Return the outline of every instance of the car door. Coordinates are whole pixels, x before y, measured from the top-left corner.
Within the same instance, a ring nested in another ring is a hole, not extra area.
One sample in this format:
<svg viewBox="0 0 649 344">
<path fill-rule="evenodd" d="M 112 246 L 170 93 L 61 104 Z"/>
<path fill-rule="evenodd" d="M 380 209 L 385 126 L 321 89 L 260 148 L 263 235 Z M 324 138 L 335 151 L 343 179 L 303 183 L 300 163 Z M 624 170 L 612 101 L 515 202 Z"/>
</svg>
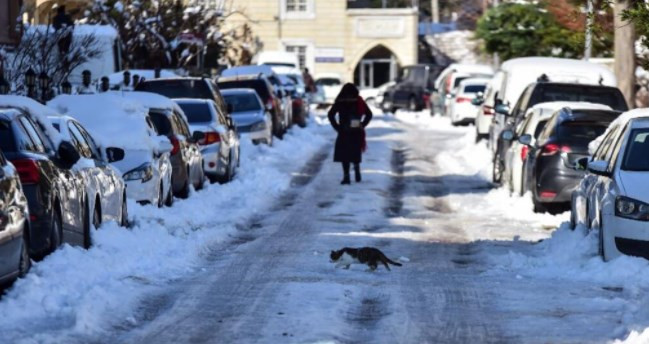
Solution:
<svg viewBox="0 0 649 344">
<path fill-rule="evenodd" d="M 24 213 L 20 203 L 24 206 L 25 198 L 21 191 L 20 181 L 12 166 L 7 161 L 0 151 L 0 202 L 0 215 L 2 219 L 2 224 L 0 224 L 0 277 L 17 271 L 20 259 L 20 255 L 22 247 L 20 242 L 23 235 L 23 228 L 20 224 L 25 222 Z"/>
<path fill-rule="evenodd" d="M 172 115 L 173 117 L 174 124 L 177 128 L 178 132 L 186 138 L 184 143 L 186 147 L 186 160 L 190 167 L 190 175 L 192 179 L 196 179 L 200 173 L 200 169 L 202 165 L 200 149 L 196 143 L 192 141 L 192 137 L 191 132 L 188 125 L 183 116 L 178 113 L 174 111 Z"/>
<path fill-rule="evenodd" d="M 217 124 L 226 130 L 221 135 L 221 140 L 222 144 L 220 146 L 221 155 L 224 160 L 225 165 L 232 160 L 232 156 L 233 134 L 232 129 L 228 125 L 226 115 L 217 108 L 215 107 Z M 230 164 L 227 168 L 231 169 Z"/>
</svg>

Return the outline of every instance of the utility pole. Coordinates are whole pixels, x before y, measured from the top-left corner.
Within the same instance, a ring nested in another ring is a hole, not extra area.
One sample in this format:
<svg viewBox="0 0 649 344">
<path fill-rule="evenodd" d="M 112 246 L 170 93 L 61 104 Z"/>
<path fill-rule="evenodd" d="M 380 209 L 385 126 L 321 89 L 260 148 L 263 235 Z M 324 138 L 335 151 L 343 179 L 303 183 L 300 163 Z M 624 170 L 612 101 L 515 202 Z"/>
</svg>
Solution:
<svg viewBox="0 0 649 344">
<path fill-rule="evenodd" d="M 587 0 L 587 17 L 586 22 L 585 43 L 584 60 L 588 61 L 592 56 L 592 40 L 593 20 L 594 14 L 593 9 L 593 5 L 592 0 Z"/>
<path fill-rule="evenodd" d="M 439 18 L 439 4 L 438 0 L 431 0 L 431 21 L 434 23 L 439 23 L 440 19 Z"/>
<path fill-rule="evenodd" d="M 623 21 L 621 17 L 623 12 L 629 8 L 631 4 L 631 0 L 616 0 L 614 6 L 614 25 L 615 29 L 614 38 L 614 49 L 615 67 L 614 69 L 619 88 L 622 92 L 630 108 L 635 108 L 635 88 L 636 84 L 635 75 L 636 64 L 635 51 L 635 34 L 634 25 L 627 21 Z"/>
</svg>

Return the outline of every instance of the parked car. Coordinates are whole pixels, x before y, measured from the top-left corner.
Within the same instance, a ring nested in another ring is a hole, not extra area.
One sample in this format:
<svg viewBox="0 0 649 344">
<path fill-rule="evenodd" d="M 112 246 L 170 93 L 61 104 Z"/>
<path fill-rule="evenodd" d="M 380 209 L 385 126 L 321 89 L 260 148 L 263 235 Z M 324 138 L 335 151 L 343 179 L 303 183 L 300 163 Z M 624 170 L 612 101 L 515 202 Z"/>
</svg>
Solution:
<svg viewBox="0 0 649 344">
<path fill-rule="evenodd" d="M 599 230 L 599 252 L 606 262 L 623 254 L 649 258 L 649 237 L 647 229 L 649 222 L 649 200 L 647 187 L 649 180 L 649 111 L 645 109 L 637 109 L 624 114 L 611 124 L 602 138 L 597 141 L 601 142 L 591 157 L 585 157 L 577 160 L 577 168 L 586 171 L 586 175 L 582 180 L 572 196 L 571 222 L 573 226 L 580 224 L 592 229 Z"/>
<path fill-rule="evenodd" d="M 287 86 L 286 89 L 291 95 L 292 107 L 292 123 L 296 123 L 301 127 L 306 127 L 309 114 L 309 98 L 306 93 L 306 87 L 300 69 L 280 66 L 278 67 L 272 67 L 280 79 L 284 80 Z"/>
<path fill-rule="evenodd" d="M 126 186 L 119 172 L 109 163 L 119 161 L 124 158 L 124 152 L 121 148 L 111 147 L 101 150 L 92 137 L 80 123 L 71 117 L 67 116 L 50 116 L 49 118 L 56 129 L 60 132 L 63 139 L 71 143 L 80 154 L 80 160 L 72 169 L 77 176 L 83 180 L 83 230 L 64 234 L 63 241 L 72 244 L 79 244 L 88 249 L 92 244 L 91 223 L 96 230 L 103 223 L 107 221 L 114 221 L 123 226 L 128 226 L 128 218 Z"/>
<path fill-rule="evenodd" d="M 503 73 L 498 71 L 489 82 L 482 97 L 476 97 L 472 103 L 478 107 L 476 114 L 475 124 L 476 130 L 476 142 L 489 138 L 489 132 L 491 124 L 494 118 L 495 113 L 494 109 L 499 87 L 502 81 Z"/>
<path fill-rule="evenodd" d="M 238 133 L 230 115 L 223 113 L 211 100 L 199 99 L 175 99 L 187 117 L 191 132 L 204 132 L 204 138 L 198 141 L 203 159 L 203 170 L 212 183 L 218 181 L 223 183 L 231 180 L 236 173 L 240 160 L 240 146 Z M 230 90 L 222 90 L 223 97 L 227 101 Z M 254 94 L 254 90 L 248 90 Z M 268 127 L 270 133 L 270 123 Z"/>
<path fill-rule="evenodd" d="M 333 104 L 343 85 L 343 81 L 339 74 L 333 73 L 321 73 L 315 76 L 315 83 L 316 89 L 320 91 L 323 95 L 322 104 L 326 106 Z"/>
<path fill-rule="evenodd" d="M 402 70 L 401 74 L 397 79 L 392 87 L 388 88 L 384 95 L 381 107 L 385 112 L 393 112 L 400 108 L 404 108 L 413 111 L 417 111 L 430 107 L 430 97 L 434 87 L 433 84 L 436 77 L 442 69 L 438 66 L 434 65 L 419 64 L 417 65 L 405 66 Z"/>
<path fill-rule="evenodd" d="M 529 109 L 524 121 L 519 124 L 513 132 L 509 128 L 503 132 L 503 137 L 507 140 L 511 141 L 511 146 L 506 155 L 503 174 L 503 179 L 513 194 L 522 195 L 529 190 L 531 173 L 530 168 L 534 165 L 532 161 L 535 154 L 535 149 L 536 141 L 550 118 L 559 110 L 565 108 L 569 108 L 573 110 L 611 110 L 611 108 L 605 105 L 582 102 L 547 102 L 538 104 Z M 525 135 L 530 135 L 530 142 L 527 144 L 522 144 L 518 139 Z"/>
<path fill-rule="evenodd" d="M 31 267 L 31 261 L 28 246 L 30 225 L 29 222 L 29 214 L 27 200 L 23 192 L 21 183 L 17 172 L 13 165 L 9 163 L 0 150 L 0 285 L 10 283 L 18 277 L 24 277 Z M 7 137 L 0 135 L 0 141 L 3 147 Z M 3 124 L 0 121 L 0 128 Z"/>
<path fill-rule="evenodd" d="M 604 100 L 600 101 L 590 98 L 580 98 L 578 89 L 563 96 L 560 92 L 551 92 L 547 94 L 543 91 L 538 91 L 532 98 L 530 84 L 538 84 L 539 81 L 577 85 L 591 85 L 615 87 L 617 83 L 614 75 L 607 67 L 586 61 L 571 59 L 539 57 L 524 57 L 505 61 L 501 66 L 497 74 L 501 80 L 496 84 L 494 108 L 495 114 L 489 128 L 489 145 L 495 160 L 501 164 L 493 164 L 493 179 L 494 183 L 500 183 L 503 156 L 507 147 L 502 145 L 500 134 L 507 127 L 520 122 L 523 118 L 516 118 L 518 113 L 523 114 L 532 106 L 541 102 L 556 101 L 585 101 L 608 104 Z M 623 111 L 627 110 L 611 106 L 615 109 Z"/>
<path fill-rule="evenodd" d="M 611 122 L 619 116 L 619 112 L 611 110 L 589 109 L 579 110 L 566 107 L 556 112 L 548 121 L 545 127 L 539 136 L 534 147 L 534 153 L 528 163 L 531 164 L 530 190 L 532 195 L 535 211 L 553 211 L 562 210 L 570 202 L 572 193 L 584 175 L 583 171 L 575 169 L 575 161 L 588 156 L 588 144 L 602 134 Z M 524 135 L 519 139 L 521 143 L 528 144 L 531 140 L 530 135 Z"/>
<path fill-rule="evenodd" d="M 458 85 L 461 80 L 473 77 L 488 78 L 492 76 L 494 72 L 491 66 L 476 64 L 467 64 L 453 63 L 445 68 L 440 72 L 438 71 L 431 82 L 431 98 L 430 103 L 431 115 L 447 115 L 447 105 L 450 104 L 451 93 Z"/>
<path fill-rule="evenodd" d="M 223 94 L 226 101 L 232 109 L 232 118 L 237 128 L 238 132 L 250 138 L 254 144 L 265 143 L 272 146 L 272 136 L 270 131 L 271 121 L 271 117 L 268 111 L 264 109 L 262 101 L 254 91 L 249 89 L 231 89 L 229 90 L 224 90 Z"/>
<path fill-rule="evenodd" d="M 367 104 L 372 106 L 379 107 L 383 102 L 386 91 L 391 87 L 397 83 L 394 81 L 389 81 L 375 88 L 366 88 L 360 90 L 360 96 L 365 100 Z"/>
<path fill-rule="evenodd" d="M 174 148 L 166 136 L 159 136 L 156 132 L 147 107 L 135 100 L 122 96 L 117 93 L 103 93 L 90 95 L 60 95 L 48 102 L 48 106 L 79 121 L 95 140 L 97 145 L 103 148 L 109 145 L 124 150 L 124 159 L 110 163 L 118 170 L 126 184 L 126 197 L 143 204 L 156 204 L 159 208 L 164 205 L 171 206 L 173 202 L 173 193 L 171 185 L 172 175 L 172 165 L 170 159 L 170 152 Z"/>
<path fill-rule="evenodd" d="M 255 58 L 257 64 L 262 65 L 278 66 L 295 68 L 299 68 L 299 61 L 298 57 L 295 53 L 282 51 L 263 51 L 258 54 Z"/>
<path fill-rule="evenodd" d="M 170 99 L 155 93 L 143 92 L 126 92 L 122 96 L 135 100 L 147 108 L 149 117 L 152 121 L 157 134 L 167 136 L 173 147 L 170 153 L 170 160 L 172 164 L 172 187 L 174 196 L 181 198 L 188 198 L 190 190 L 190 185 L 199 191 L 203 186 L 205 174 L 203 168 L 203 158 L 197 141 L 204 139 L 204 133 L 199 131 L 190 131 L 188 122 L 184 113 L 177 103 Z"/>
<path fill-rule="evenodd" d="M 539 103 L 555 101 L 587 102 L 606 105 L 616 111 L 625 111 L 629 108 L 620 90 L 615 87 L 574 83 L 550 82 L 541 80 L 528 85 L 517 102 L 511 110 L 504 104 L 496 105 L 495 112 L 507 119 L 502 129 L 512 129 L 524 120 L 528 109 Z M 504 165 L 504 159 L 511 142 L 502 140 L 502 134 L 495 137 L 490 137 L 490 144 L 493 149 L 493 158 L 492 179 L 494 183 L 501 183 L 502 173 Z M 498 126 L 497 121 L 493 121 L 491 125 Z"/>
<path fill-rule="evenodd" d="M 485 88 L 490 79 L 478 78 L 469 78 L 461 81 L 454 92 L 449 109 L 449 116 L 453 125 L 473 123 L 475 120 L 477 112 L 477 106 L 472 103 L 473 99 L 479 94 L 484 94 Z"/>
<path fill-rule="evenodd" d="M 39 259 L 58 248 L 62 242 L 63 236 L 83 231 L 83 181 L 72 169 L 79 159 L 79 154 L 71 143 L 63 140 L 47 118 L 48 115 L 57 115 L 54 111 L 29 98 L 18 96 L 0 96 L 0 148 L 11 163 L 15 166 L 21 181 L 24 193 L 27 199 L 30 218 L 29 235 L 29 256 Z"/>
<path fill-rule="evenodd" d="M 265 107 L 271 114 L 273 119 L 272 128 L 273 133 L 276 137 L 281 138 L 286 130 L 285 124 L 286 125 L 282 107 L 282 101 L 277 95 L 267 78 L 260 76 L 245 76 L 241 77 L 237 77 L 219 78 L 218 85 L 223 90 L 235 88 L 247 88 L 254 89 L 262 100 Z"/>
</svg>

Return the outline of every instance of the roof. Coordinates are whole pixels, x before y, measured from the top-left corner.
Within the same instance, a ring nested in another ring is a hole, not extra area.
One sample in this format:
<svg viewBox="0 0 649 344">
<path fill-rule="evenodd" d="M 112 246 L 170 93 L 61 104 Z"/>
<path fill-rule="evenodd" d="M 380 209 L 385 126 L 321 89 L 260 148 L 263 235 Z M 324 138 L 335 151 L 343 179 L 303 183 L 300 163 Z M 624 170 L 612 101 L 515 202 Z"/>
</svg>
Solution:
<svg viewBox="0 0 649 344">
<path fill-rule="evenodd" d="M 38 122 L 41 127 L 56 146 L 60 145 L 61 137 L 59 133 L 52 125 L 47 116 L 57 116 L 61 114 L 56 111 L 30 98 L 21 96 L 11 95 L 0 95 L 0 107 L 5 107 L 19 109 L 29 114 L 32 119 Z"/>
<path fill-rule="evenodd" d="M 216 83 L 221 82 L 227 82 L 243 80 L 262 80 L 262 76 L 256 74 L 254 75 L 240 75 L 225 77 L 219 77 Z"/>
<path fill-rule="evenodd" d="M 256 94 L 256 91 L 252 89 L 246 88 L 232 88 L 230 89 L 225 89 L 221 90 L 221 93 L 224 97 L 225 95 L 238 94 Z"/>
<path fill-rule="evenodd" d="M 132 69 L 127 71 L 130 71 L 131 78 L 135 75 L 146 78 L 146 81 L 159 79 L 164 78 L 177 78 L 180 76 L 175 73 L 169 70 L 161 70 L 160 73 L 161 78 L 155 78 L 155 70 Z M 123 80 L 123 74 L 126 70 L 121 70 L 123 71 L 116 72 L 107 76 L 109 80 L 109 84 L 112 85 L 120 84 Z"/>
<path fill-rule="evenodd" d="M 12 108 L 0 108 L 0 116 L 1 116 L 9 120 L 13 120 L 16 116 L 20 115 L 22 113 L 20 111 Z"/>
<path fill-rule="evenodd" d="M 586 102 L 555 101 L 557 102 L 546 102 L 537 104 L 532 107 L 532 109 L 542 108 L 557 111 L 563 108 L 570 108 L 574 110 L 607 110 L 612 111 L 613 109 L 606 105 L 594 103 Z"/>
<path fill-rule="evenodd" d="M 602 84 L 612 86 L 616 86 L 616 79 L 612 71 L 605 66 L 582 60 L 563 58 L 539 57 L 524 57 L 507 60 L 501 65 L 500 69 L 511 72 L 516 71 L 516 74 L 521 73 L 538 75 L 545 74 L 549 76 L 551 80 L 561 78 L 563 82 L 570 80 L 585 83 L 599 84 L 602 79 Z"/>
<path fill-rule="evenodd" d="M 220 76 L 226 77 L 227 76 L 253 75 L 257 75 L 262 74 L 262 75 L 271 76 L 276 75 L 271 66 L 265 65 L 247 65 L 245 66 L 238 66 L 229 68 L 222 71 Z"/>
<path fill-rule="evenodd" d="M 195 98 L 174 98 L 173 101 L 177 103 L 208 103 L 213 102 L 213 101 L 209 99 Z"/>
<path fill-rule="evenodd" d="M 178 112 L 184 116 L 184 113 L 177 103 L 172 100 L 171 99 L 156 93 L 148 92 L 137 91 L 131 92 L 112 91 L 106 93 L 113 94 L 118 96 L 135 100 L 146 108 L 170 111 L 174 111 Z"/>
</svg>

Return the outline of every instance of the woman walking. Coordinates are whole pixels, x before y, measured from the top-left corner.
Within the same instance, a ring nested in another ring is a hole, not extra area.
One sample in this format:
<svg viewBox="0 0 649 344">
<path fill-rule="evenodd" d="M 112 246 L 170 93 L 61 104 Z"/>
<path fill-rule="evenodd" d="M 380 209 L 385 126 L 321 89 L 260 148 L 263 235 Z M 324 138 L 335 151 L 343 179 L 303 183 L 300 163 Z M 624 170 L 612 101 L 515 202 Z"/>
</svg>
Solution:
<svg viewBox="0 0 649 344">
<path fill-rule="evenodd" d="M 358 89 L 352 83 L 348 83 L 343 86 L 334 103 L 328 113 L 328 117 L 332 126 L 338 133 L 335 145 L 334 158 L 334 162 L 341 162 L 343 169 L 343 179 L 340 184 L 350 184 L 350 164 L 354 163 L 355 177 L 356 182 L 361 182 L 361 177 L 360 168 L 361 156 L 366 147 L 364 128 L 368 125 L 372 118 L 372 112 L 364 101 L 359 95 Z"/>
</svg>

